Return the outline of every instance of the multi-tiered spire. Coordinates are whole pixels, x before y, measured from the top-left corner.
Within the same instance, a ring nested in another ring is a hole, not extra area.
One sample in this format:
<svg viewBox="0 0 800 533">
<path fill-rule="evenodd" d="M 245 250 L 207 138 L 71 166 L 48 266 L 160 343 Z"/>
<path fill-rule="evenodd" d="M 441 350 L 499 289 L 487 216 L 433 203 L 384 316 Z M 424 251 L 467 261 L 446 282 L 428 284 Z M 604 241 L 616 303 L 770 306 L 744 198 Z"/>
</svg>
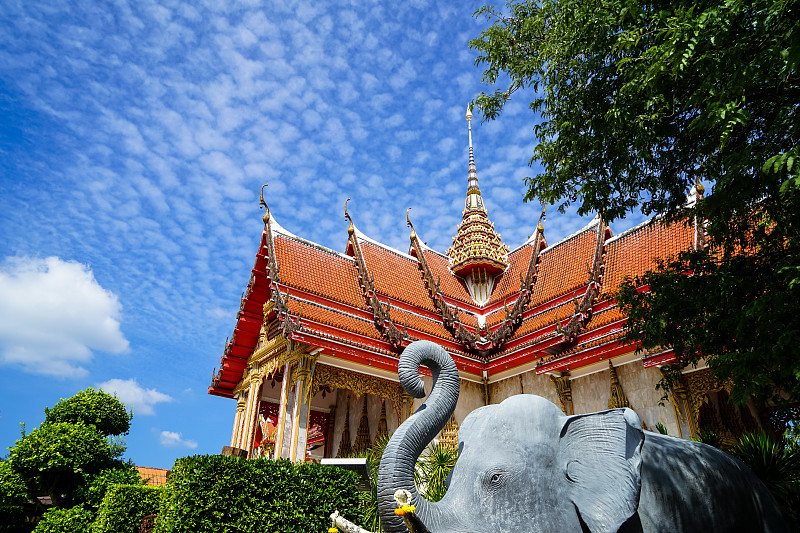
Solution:
<svg viewBox="0 0 800 533">
<path fill-rule="evenodd" d="M 447 253 L 453 273 L 464 278 L 475 302 L 481 305 L 488 301 L 494 282 L 494 278 L 507 268 L 509 249 L 502 241 L 489 218 L 482 199 L 479 187 L 472 142 L 471 125 L 472 113 L 469 107 L 466 114 L 469 134 L 469 158 L 467 195 L 462 219 L 452 244 Z"/>
</svg>

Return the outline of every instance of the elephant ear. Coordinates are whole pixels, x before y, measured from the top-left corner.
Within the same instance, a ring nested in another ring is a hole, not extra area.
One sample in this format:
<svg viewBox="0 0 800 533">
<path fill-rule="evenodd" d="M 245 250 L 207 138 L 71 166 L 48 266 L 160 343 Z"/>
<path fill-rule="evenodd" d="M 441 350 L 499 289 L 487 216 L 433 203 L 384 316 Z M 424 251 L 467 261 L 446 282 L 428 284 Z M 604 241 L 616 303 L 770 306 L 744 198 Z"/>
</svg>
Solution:
<svg viewBox="0 0 800 533">
<path fill-rule="evenodd" d="M 631 409 L 615 409 L 591 414 L 568 417 L 562 428 L 559 449 L 559 464 L 563 466 L 567 482 L 568 493 L 582 520 L 592 533 L 614 533 L 635 513 L 638 507 L 641 485 L 641 448 L 644 438 L 638 416 Z"/>
</svg>

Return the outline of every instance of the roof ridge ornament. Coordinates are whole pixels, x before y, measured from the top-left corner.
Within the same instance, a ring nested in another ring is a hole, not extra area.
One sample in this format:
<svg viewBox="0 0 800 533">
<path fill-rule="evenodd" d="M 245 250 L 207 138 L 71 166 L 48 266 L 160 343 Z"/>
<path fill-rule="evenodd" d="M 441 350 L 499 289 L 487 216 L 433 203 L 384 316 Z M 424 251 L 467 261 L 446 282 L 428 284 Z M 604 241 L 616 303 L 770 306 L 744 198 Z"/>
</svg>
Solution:
<svg viewBox="0 0 800 533">
<path fill-rule="evenodd" d="M 410 227 L 412 231 L 410 237 L 412 240 L 416 238 L 416 234 L 415 229 L 410 219 L 409 213 L 411 208 L 412 207 L 408 207 L 406 212 L 407 218 L 407 223 L 408 227 Z"/>
<path fill-rule="evenodd" d="M 259 208 L 264 207 L 266 211 L 262 219 L 265 225 L 269 222 L 270 218 L 270 212 L 268 207 L 264 199 L 263 189 L 269 185 L 265 183 L 260 190 L 260 201 Z"/>
<path fill-rule="evenodd" d="M 349 237 L 353 235 L 355 231 L 354 224 L 347 210 L 347 202 L 350 201 L 350 198 L 347 198 L 344 203 L 344 215 L 346 220 L 349 221 L 348 233 Z"/>
</svg>

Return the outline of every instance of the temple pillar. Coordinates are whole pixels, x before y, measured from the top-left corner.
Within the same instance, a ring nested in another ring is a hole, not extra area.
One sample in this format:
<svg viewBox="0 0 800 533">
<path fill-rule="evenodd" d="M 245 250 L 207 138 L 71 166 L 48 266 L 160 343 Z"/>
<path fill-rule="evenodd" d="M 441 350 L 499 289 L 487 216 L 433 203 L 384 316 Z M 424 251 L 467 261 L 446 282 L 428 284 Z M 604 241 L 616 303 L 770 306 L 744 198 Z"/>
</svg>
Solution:
<svg viewBox="0 0 800 533">
<path fill-rule="evenodd" d="M 290 432 L 287 428 L 291 428 L 291 424 L 294 408 L 294 394 L 292 390 L 292 377 L 294 372 L 293 363 L 289 362 L 284 365 L 284 376 L 281 385 L 281 392 L 278 421 L 275 440 L 275 459 L 289 457 L 289 448 L 291 440 Z"/>
<path fill-rule="evenodd" d="M 262 375 L 256 371 L 251 373 L 245 421 L 245 428 L 241 447 L 247 451 L 248 457 L 252 457 L 252 449 L 256 428 L 258 424 L 257 418 L 259 413 Z"/>
<path fill-rule="evenodd" d="M 245 408 L 245 400 L 240 393 L 237 397 L 237 404 L 235 418 L 233 426 L 230 447 L 238 447 L 239 440 L 241 433 L 241 426 L 243 419 Z"/>
<path fill-rule="evenodd" d="M 319 350 L 313 354 L 304 354 L 298 362 L 294 378 L 295 383 L 294 404 L 292 420 L 291 440 L 289 448 L 289 458 L 294 462 L 303 462 L 306 457 L 308 426 L 310 414 L 310 405 L 313 394 L 313 376 Z"/>
</svg>

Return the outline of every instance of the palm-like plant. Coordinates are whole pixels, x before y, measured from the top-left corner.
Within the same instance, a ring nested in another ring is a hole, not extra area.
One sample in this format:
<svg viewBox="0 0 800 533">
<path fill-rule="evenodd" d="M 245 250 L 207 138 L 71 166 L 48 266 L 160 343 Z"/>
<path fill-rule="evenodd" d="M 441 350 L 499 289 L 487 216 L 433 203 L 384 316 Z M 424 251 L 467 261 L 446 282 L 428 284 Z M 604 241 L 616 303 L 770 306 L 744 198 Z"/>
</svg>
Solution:
<svg viewBox="0 0 800 533">
<path fill-rule="evenodd" d="M 415 481 L 423 497 L 428 500 L 434 502 L 441 500 L 447 491 L 446 481 L 449 474 L 456 462 L 458 455 L 458 451 L 455 447 L 439 444 L 429 446 L 426 452 L 418 460 L 415 472 Z"/>
<path fill-rule="evenodd" d="M 745 434 L 730 450 L 732 454 L 748 466 L 773 494 L 784 512 L 784 517 L 788 523 L 797 524 L 800 520 L 800 445 L 795 441 L 787 439 L 777 439 L 765 433 Z"/>
</svg>

